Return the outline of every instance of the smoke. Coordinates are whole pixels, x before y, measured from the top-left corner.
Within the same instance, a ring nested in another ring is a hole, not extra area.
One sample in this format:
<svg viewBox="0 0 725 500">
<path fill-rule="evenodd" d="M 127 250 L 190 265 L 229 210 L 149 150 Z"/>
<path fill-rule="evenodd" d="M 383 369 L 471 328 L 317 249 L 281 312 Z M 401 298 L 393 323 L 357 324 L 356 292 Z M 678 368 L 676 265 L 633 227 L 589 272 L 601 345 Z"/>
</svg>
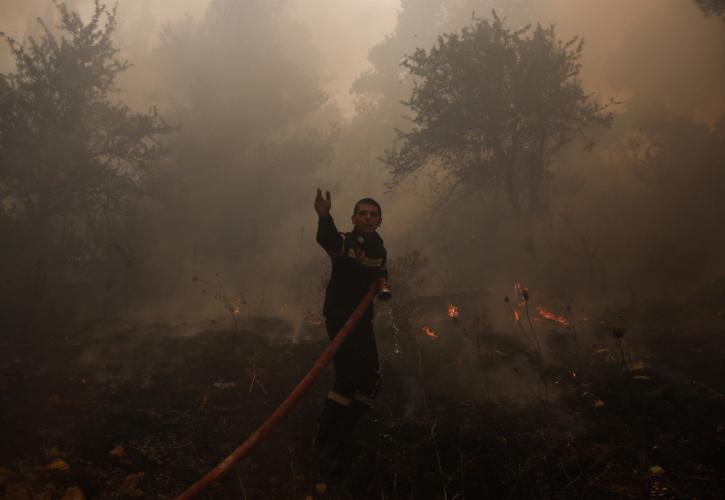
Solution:
<svg viewBox="0 0 725 500">
<path fill-rule="evenodd" d="M 583 79 L 586 87 L 606 98 L 612 97 L 617 99 L 638 98 L 664 103 L 673 111 L 712 121 L 725 111 L 725 103 L 722 89 L 725 88 L 725 31 L 721 19 L 704 17 L 695 2 L 675 0 L 646 0 L 635 2 L 620 0 L 605 3 L 553 0 L 536 3 L 536 16 L 542 21 L 556 24 L 564 38 L 578 36 L 585 40 L 585 51 L 583 61 Z"/>
<path fill-rule="evenodd" d="M 354 111 L 354 100 L 349 91 L 352 81 L 370 65 L 366 61 L 368 49 L 394 29 L 396 12 L 399 4 L 398 0 L 359 0 L 347 2 L 324 0 L 309 2 L 302 0 L 285 1 L 285 15 L 297 24 L 292 30 L 304 32 L 309 39 L 309 44 L 319 55 L 324 88 L 349 117 Z M 148 91 L 148 84 L 153 83 L 154 69 L 148 66 L 150 53 L 159 42 L 159 32 L 165 24 L 181 22 L 185 19 L 201 20 L 205 15 L 212 0 L 182 0 L 171 2 L 160 0 L 127 0 L 118 3 L 119 30 L 118 41 L 123 53 L 135 64 L 122 81 L 130 103 L 142 108 L 159 95 Z M 55 10 L 50 0 L 1 0 L 0 5 L 0 29 L 17 39 L 38 33 L 36 18 L 53 19 Z M 71 0 L 64 3 L 85 15 L 89 15 L 93 4 L 92 0 Z M 0 47 L 0 72 L 12 71 L 12 59 L 5 47 Z M 286 47 L 290 53 L 300 55 L 307 45 L 299 46 L 291 43 Z M 299 40 L 294 33 L 289 33 L 286 41 Z"/>
<path fill-rule="evenodd" d="M 717 229 L 725 216 L 721 175 L 725 122 L 717 123 L 725 108 L 725 23 L 702 15 L 692 0 L 588 1 L 569 0 L 243 0 L 129 0 L 118 3 L 117 43 L 121 57 L 134 64 L 121 78 L 116 98 L 141 111 L 153 106 L 177 129 L 167 139 L 168 157 L 156 170 L 149 197 L 124 230 L 112 235 L 134 259 L 129 269 L 112 253 L 89 253 L 96 267 L 82 274 L 85 287 L 60 283 L 56 295 L 62 308 L 77 290 L 76 318 L 118 317 L 174 324 L 178 336 L 205 328 L 238 328 L 229 304 L 239 305 L 243 329 L 253 327 L 258 316 L 281 318 L 292 327 L 264 328 L 268 335 L 320 338 L 322 296 L 331 263 L 315 241 L 316 218 L 312 205 L 316 187 L 332 190 L 333 212 L 339 230 L 347 231 L 354 201 L 368 195 L 381 201 L 385 216 L 381 230 L 391 261 L 395 316 L 410 350 L 424 323 L 442 333 L 440 342 L 421 337 L 424 358 L 443 368 L 457 358 L 480 367 L 479 395 L 517 394 L 524 402 L 539 382 L 527 356 L 523 331 L 516 329 L 504 300 L 518 280 L 531 288 L 534 303 L 588 322 L 580 330 L 582 347 L 598 343 L 598 312 L 661 297 L 686 297 L 701 284 L 725 272 L 725 236 Z M 619 100 L 612 130 L 598 132 L 594 152 L 575 142 L 551 163 L 549 208 L 526 218 L 483 196 L 455 199 L 439 210 L 430 193 L 408 184 L 388 190 L 388 175 L 379 159 L 392 145 L 411 87 L 398 64 L 417 47 L 429 49 L 441 33 L 459 30 L 476 17 L 488 17 L 493 8 L 515 29 L 531 23 L 555 24 L 560 39 L 584 38 L 581 78 L 585 89 L 604 101 Z M 56 10 L 48 0 L 0 0 L 0 30 L 19 40 L 38 35 L 37 15 L 56 26 Z M 472 374 L 455 368 L 435 375 L 448 393 L 467 398 Z M 538 323 L 546 359 L 558 359 L 567 331 Z M 444 316 L 449 300 L 462 308 L 462 320 L 455 324 Z M 12 57 L 5 46 L 0 47 L 0 72 L 12 71 Z M 93 4 L 90 0 L 67 1 L 87 18 Z M 99 359 L 92 349 L 83 361 L 92 366 Z M 411 413 L 420 402 L 420 394 L 410 395 Z M 124 366 L 124 377 L 134 372 L 130 362 Z M 388 328 L 379 314 L 377 329 Z M 480 343 L 482 331 L 491 345 Z"/>
<path fill-rule="evenodd" d="M 693 114 L 710 122 L 725 109 L 725 100 L 720 89 L 725 88 L 725 32 L 720 19 L 704 17 L 694 2 L 681 0 L 643 0 L 635 3 L 622 0 L 604 3 L 563 0 L 546 0 L 537 2 L 518 2 L 506 9 L 526 15 L 511 15 L 511 21 L 555 23 L 563 38 L 581 36 L 586 44 L 583 65 L 583 76 L 586 87 L 602 96 L 622 99 L 637 95 L 664 101 L 675 110 Z M 285 11 L 309 36 L 309 42 L 319 54 L 323 87 L 349 118 L 354 112 L 354 97 L 349 90 L 353 80 L 371 66 L 367 60 L 369 50 L 395 31 L 400 4 L 399 0 L 388 0 L 337 2 L 333 0 L 303 1 L 287 1 Z M 119 41 L 136 66 L 124 83 L 125 89 L 147 88 L 145 77 L 151 70 L 140 62 L 158 42 L 160 28 L 167 23 L 180 21 L 187 17 L 198 20 L 204 16 L 211 0 L 182 0 L 171 2 L 156 0 L 127 0 L 118 4 L 120 26 Z M 38 32 L 35 18 L 53 18 L 54 8 L 49 0 L 1 0 L 0 5 L 1 30 L 18 39 Z M 481 2 L 459 2 L 462 21 L 470 16 L 469 8 L 479 16 L 486 16 L 493 3 Z M 73 0 L 65 3 L 87 14 L 93 3 L 89 0 Z M 5 46 L 0 51 L 0 70 L 10 71 L 12 61 Z M 420 33 L 424 33 L 429 26 L 418 26 Z"/>
<path fill-rule="evenodd" d="M 339 229 L 346 230 L 353 201 L 370 194 L 382 201 L 386 216 L 381 232 L 393 257 L 418 248 L 439 259 L 428 266 L 439 273 L 453 261 L 447 274 L 461 276 L 461 287 L 486 282 L 493 289 L 508 289 L 514 280 L 527 275 L 559 294 L 619 281 L 650 255 L 661 235 L 645 237 L 640 229 L 666 225 L 665 215 L 653 213 L 646 223 L 637 217 L 657 196 L 645 197 L 631 178 L 621 147 L 623 137 L 639 134 L 644 107 L 689 117 L 712 126 L 725 109 L 725 28 L 721 20 L 704 17 L 694 2 L 683 0 L 588 2 L 557 0 L 507 2 L 463 0 L 440 2 L 404 0 L 225 2 L 208 0 L 130 0 L 118 3 L 118 47 L 133 67 L 121 77 L 119 99 L 142 111 L 153 105 L 180 130 L 169 139 L 170 155 L 155 186 L 161 202 L 154 203 L 143 236 L 155 242 L 143 248 L 146 271 L 160 275 L 152 293 L 199 297 L 191 275 L 223 276 L 229 289 L 265 295 L 269 311 L 316 291 L 327 263 L 314 241 L 315 218 L 311 203 L 316 186 L 332 190 Z M 585 41 L 582 76 L 585 88 L 601 98 L 623 101 L 611 135 L 604 134 L 594 155 L 573 149 L 556 160 L 551 212 L 526 229 L 506 213 L 483 213 L 489 208 L 482 200 L 462 202 L 449 215 L 430 220 L 432 202 L 410 188 L 386 193 L 387 174 L 377 160 L 392 143 L 407 88 L 384 71 L 397 75 L 400 58 L 417 47 L 430 48 L 440 30 L 456 30 L 470 22 L 472 13 L 485 18 L 494 7 L 515 27 L 537 22 L 556 24 L 560 38 L 582 37 Z M 38 34 L 37 15 L 55 26 L 54 7 L 48 0 L 0 0 L 0 29 L 16 39 Z M 367 90 L 386 93 L 395 105 L 383 110 L 363 101 Z M 249 10 L 249 16 L 225 19 L 209 7 L 223 5 Z M 0 71 L 12 71 L 12 60 L 6 46 L 0 47 Z M 88 16 L 91 0 L 74 0 L 66 3 Z M 624 205 L 637 224 L 620 225 Z M 607 195 L 617 191 L 625 200 L 613 208 Z M 598 243 L 601 251 L 596 258 L 586 255 Z M 200 310 L 212 311 L 216 304 L 211 298 Z M 403 15 L 415 6 L 421 16 Z M 613 264 L 617 257 L 628 262 L 623 267 Z M 271 308 L 271 297 L 283 297 Z M 182 273 L 177 282 L 168 278 Z"/>
</svg>

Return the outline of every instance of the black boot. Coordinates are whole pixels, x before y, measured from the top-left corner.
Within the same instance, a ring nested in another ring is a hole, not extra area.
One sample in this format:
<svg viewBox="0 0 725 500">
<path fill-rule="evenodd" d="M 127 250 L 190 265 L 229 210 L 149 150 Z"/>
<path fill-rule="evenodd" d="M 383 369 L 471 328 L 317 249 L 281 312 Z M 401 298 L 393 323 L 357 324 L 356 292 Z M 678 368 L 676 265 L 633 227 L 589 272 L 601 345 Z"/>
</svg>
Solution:
<svg viewBox="0 0 725 500">
<path fill-rule="evenodd" d="M 350 408 L 330 399 L 326 399 L 323 410 L 318 420 L 318 427 L 313 446 L 314 451 L 324 453 L 340 446 L 341 442 L 345 439 L 346 422 L 349 418 Z"/>
<path fill-rule="evenodd" d="M 357 400 L 354 400 L 351 406 L 350 406 L 345 425 L 347 429 L 348 440 L 352 443 L 354 435 L 354 431 L 361 418 L 370 410 L 370 406 Z"/>
<path fill-rule="evenodd" d="M 314 442 L 309 464 L 310 468 L 310 492 L 314 491 L 322 485 L 326 488 L 335 486 L 346 474 L 345 445 L 348 439 L 347 432 L 350 415 L 350 408 L 331 399 L 326 399 L 323 410 L 318 419 L 318 427 Z"/>
</svg>

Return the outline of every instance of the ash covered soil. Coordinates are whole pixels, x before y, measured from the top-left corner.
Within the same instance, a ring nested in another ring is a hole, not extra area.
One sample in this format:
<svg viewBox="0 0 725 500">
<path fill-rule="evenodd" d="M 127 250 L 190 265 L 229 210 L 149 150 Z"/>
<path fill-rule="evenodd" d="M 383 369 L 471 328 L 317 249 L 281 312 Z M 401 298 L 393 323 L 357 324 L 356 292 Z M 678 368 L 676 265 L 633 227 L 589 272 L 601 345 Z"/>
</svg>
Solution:
<svg viewBox="0 0 725 500">
<path fill-rule="evenodd" d="M 233 471 L 207 492 L 206 498 L 345 498 L 725 498 L 725 375 L 721 305 L 660 303 L 620 310 L 622 321 L 640 325 L 609 335 L 606 329 L 564 328 L 538 319 L 533 326 L 543 346 L 541 372 L 518 327 L 502 333 L 463 318 L 434 325 L 439 337 L 433 340 L 413 327 L 401 330 L 402 353 L 395 355 L 385 326 L 377 328 L 384 381 L 374 409 L 362 422 L 341 469 L 328 478 L 324 494 L 313 491 L 309 460 L 316 419 L 333 378 L 330 366 L 290 415 Z M 201 477 L 249 436 L 293 389 L 328 343 L 322 326 L 307 325 L 297 341 L 291 341 L 293 327 L 281 319 L 248 317 L 238 332 L 187 325 L 98 325 L 72 332 L 25 335 L 6 333 L 1 340 L 2 374 L 0 381 L 0 491 L 5 499 L 69 499 L 174 498 Z M 694 330 L 693 318 L 709 317 Z"/>
</svg>

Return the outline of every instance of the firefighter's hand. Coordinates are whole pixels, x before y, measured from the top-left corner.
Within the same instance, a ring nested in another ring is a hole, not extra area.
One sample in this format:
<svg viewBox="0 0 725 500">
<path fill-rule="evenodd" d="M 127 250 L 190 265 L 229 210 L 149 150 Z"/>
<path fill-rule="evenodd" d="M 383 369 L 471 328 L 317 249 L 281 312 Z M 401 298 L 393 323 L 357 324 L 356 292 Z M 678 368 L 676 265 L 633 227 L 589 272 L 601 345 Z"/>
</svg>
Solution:
<svg viewBox="0 0 725 500">
<path fill-rule="evenodd" d="M 385 281 L 382 286 L 380 291 L 378 294 L 378 299 L 385 301 L 390 300 L 392 296 L 391 290 L 387 281 Z"/>
<path fill-rule="evenodd" d="M 320 217 L 326 217 L 330 215 L 331 205 L 331 201 L 330 192 L 326 191 L 325 197 L 323 198 L 321 191 L 318 187 L 317 192 L 314 204 L 315 209 L 317 213 Z"/>
</svg>

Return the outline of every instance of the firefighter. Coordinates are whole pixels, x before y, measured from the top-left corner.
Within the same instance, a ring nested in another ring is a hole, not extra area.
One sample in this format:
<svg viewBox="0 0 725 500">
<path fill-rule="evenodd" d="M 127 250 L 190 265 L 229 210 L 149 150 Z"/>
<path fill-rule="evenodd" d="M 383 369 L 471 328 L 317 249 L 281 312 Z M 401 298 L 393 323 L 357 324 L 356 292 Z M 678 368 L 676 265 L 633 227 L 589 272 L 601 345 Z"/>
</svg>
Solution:
<svg viewBox="0 0 725 500">
<path fill-rule="evenodd" d="M 376 233 L 382 222 L 382 212 L 379 203 L 371 198 L 363 198 L 355 204 L 351 220 L 354 227 L 350 233 L 339 233 L 331 215 L 331 200 L 329 190 L 324 197 L 318 188 L 314 206 L 319 217 L 316 239 L 331 258 L 332 268 L 329 282 L 327 286 L 323 310 L 328 336 L 333 340 L 375 280 L 382 277 L 387 281 L 386 252 L 382 238 Z M 381 381 L 377 348 L 372 323 L 374 312 L 372 303 L 336 354 L 334 360 L 334 383 L 325 401 L 323 410 L 319 418 L 314 447 L 316 451 L 324 453 L 339 450 L 352 442 L 353 431 L 359 419 L 369 410 L 371 403 L 377 392 Z M 379 298 L 387 299 L 390 295 L 386 285 Z"/>
</svg>

